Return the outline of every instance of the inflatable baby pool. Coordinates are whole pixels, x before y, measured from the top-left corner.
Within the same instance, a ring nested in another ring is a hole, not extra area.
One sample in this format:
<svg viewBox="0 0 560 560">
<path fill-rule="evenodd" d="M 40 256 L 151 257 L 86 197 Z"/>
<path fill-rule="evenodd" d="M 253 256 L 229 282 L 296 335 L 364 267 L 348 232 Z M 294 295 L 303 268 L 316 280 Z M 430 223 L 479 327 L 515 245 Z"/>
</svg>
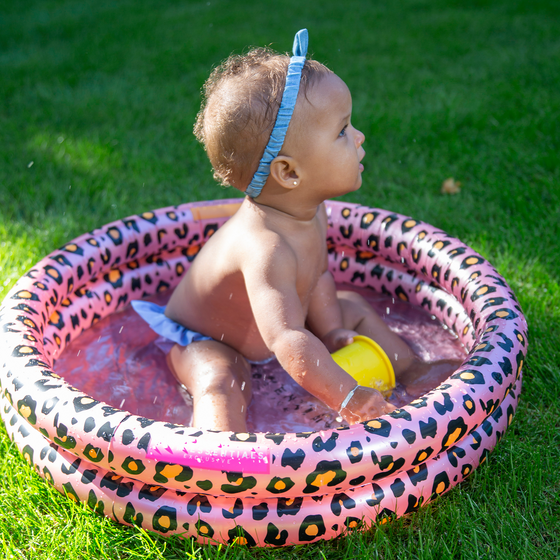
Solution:
<svg viewBox="0 0 560 560">
<path fill-rule="evenodd" d="M 138 416 L 101 402 L 69 385 L 57 374 L 55 361 L 73 339 L 104 317 L 127 306 L 129 302 L 174 288 L 206 240 L 239 206 L 238 200 L 190 203 L 133 216 L 80 236 L 46 257 L 20 279 L 6 297 L 0 309 L 0 364 L 1 414 L 10 436 L 36 471 L 65 494 L 118 521 L 161 533 L 194 537 L 204 543 L 233 542 L 261 546 L 282 546 L 331 538 L 353 528 L 366 528 L 385 516 L 404 515 L 435 499 L 468 476 L 497 444 L 512 419 L 520 393 L 522 370 L 527 347 L 526 322 L 512 291 L 494 268 L 472 249 L 438 229 L 408 217 L 351 203 L 327 202 L 329 262 L 336 281 L 379 291 L 426 309 L 459 337 L 469 353 L 460 367 L 437 389 L 388 415 L 351 427 L 294 433 L 239 433 L 206 431 Z"/>
</svg>

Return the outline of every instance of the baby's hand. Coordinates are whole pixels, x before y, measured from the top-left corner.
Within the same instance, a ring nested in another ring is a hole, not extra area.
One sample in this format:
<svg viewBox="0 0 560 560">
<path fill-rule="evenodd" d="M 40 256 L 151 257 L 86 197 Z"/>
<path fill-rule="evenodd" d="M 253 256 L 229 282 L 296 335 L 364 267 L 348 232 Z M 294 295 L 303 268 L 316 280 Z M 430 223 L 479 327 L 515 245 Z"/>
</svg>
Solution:
<svg viewBox="0 0 560 560">
<path fill-rule="evenodd" d="M 357 423 L 373 419 L 395 410 L 394 406 L 386 402 L 380 392 L 372 388 L 362 386 L 358 386 L 347 405 L 340 411 L 341 417 L 351 425 Z"/>
<path fill-rule="evenodd" d="M 323 337 L 322 341 L 330 353 L 332 353 L 352 343 L 354 336 L 358 336 L 357 332 L 346 329 L 341 328 L 337 328 L 332 330 Z"/>
</svg>

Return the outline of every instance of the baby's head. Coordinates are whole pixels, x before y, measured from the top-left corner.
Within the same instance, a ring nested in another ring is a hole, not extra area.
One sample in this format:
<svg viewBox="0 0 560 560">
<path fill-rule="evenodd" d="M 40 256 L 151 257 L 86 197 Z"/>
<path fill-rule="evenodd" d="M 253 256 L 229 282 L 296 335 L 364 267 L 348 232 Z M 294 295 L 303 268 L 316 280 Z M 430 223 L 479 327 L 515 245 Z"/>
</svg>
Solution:
<svg viewBox="0 0 560 560">
<path fill-rule="evenodd" d="M 271 134 L 282 99 L 290 57 L 264 48 L 257 48 L 244 55 L 232 55 L 213 71 L 204 86 L 204 98 L 194 129 L 196 137 L 204 146 L 214 170 L 214 177 L 224 185 L 229 185 L 244 191 L 251 181 Z M 308 89 L 324 77 L 332 72 L 321 63 L 311 60 L 306 60 L 302 71 L 298 98 L 305 97 Z"/>
</svg>

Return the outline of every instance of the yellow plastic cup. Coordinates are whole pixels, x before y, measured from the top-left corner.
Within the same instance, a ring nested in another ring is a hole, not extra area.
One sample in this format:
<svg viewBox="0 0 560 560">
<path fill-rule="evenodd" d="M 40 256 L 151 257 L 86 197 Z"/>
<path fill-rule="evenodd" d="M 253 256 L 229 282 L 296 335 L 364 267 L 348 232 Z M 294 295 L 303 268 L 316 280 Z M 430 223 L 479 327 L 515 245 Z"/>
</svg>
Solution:
<svg viewBox="0 0 560 560">
<path fill-rule="evenodd" d="M 391 363 L 387 355 L 381 347 L 374 341 L 367 337 L 359 335 L 354 337 L 354 342 L 338 350 L 331 355 L 335 362 L 355 379 L 359 385 L 374 388 L 380 391 L 385 397 L 389 397 L 396 385 L 394 371 Z"/>
</svg>

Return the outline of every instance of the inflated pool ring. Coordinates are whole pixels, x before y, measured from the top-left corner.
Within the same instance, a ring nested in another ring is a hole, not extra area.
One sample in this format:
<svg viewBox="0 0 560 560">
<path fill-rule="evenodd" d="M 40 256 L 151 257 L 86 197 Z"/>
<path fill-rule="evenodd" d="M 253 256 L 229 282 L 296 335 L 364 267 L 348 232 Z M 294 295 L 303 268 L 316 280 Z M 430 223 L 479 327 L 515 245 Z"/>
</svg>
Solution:
<svg viewBox="0 0 560 560">
<path fill-rule="evenodd" d="M 297 544 L 333 537 L 355 527 L 368 527 L 381 517 L 411 513 L 460 482 L 485 460 L 513 418 L 521 386 L 521 373 L 527 347 L 526 322 L 513 293 L 494 268 L 473 250 L 433 226 L 394 213 L 348 203 L 328 202 L 329 226 L 328 236 L 329 262 L 336 281 L 374 289 L 426 309 L 459 337 L 469 352 L 462 366 L 435 390 L 388 415 L 346 428 L 300 433 L 249 433 L 211 432 L 143 418 L 109 406 L 73 388 L 56 374 L 55 361 L 71 340 L 100 319 L 135 300 L 175 287 L 206 240 L 239 206 L 239 200 L 193 203 L 133 216 L 85 234 L 50 254 L 20 279 L 6 297 L 0 310 L 1 413 L 9 434 L 37 472 L 69 496 L 124 524 L 136 524 L 159 533 L 192 536 L 203 542 L 235 542 L 261 546 Z"/>
</svg>

